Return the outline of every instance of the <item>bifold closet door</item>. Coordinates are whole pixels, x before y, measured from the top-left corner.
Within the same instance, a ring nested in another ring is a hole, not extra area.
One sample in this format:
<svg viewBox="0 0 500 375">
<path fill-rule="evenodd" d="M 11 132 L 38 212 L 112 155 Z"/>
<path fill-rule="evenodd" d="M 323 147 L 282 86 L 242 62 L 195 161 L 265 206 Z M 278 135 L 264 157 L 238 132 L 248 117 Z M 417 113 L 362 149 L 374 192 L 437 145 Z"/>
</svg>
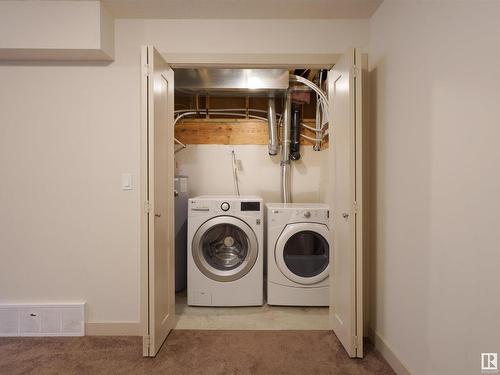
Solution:
<svg viewBox="0 0 500 375">
<path fill-rule="evenodd" d="M 331 163 L 332 189 L 330 200 L 332 207 L 333 246 L 331 259 L 330 282 L 331 297 L 330 302 L 330 317 L 333 330 L 345 348 L 350 357 L 363 357 L 363 349 L 362 263 L 362 173 L 362 129 L 361 125 L 362 117 L 361 86 L 362 75 L 360 51 L 351 49 L 339 59 L 328 75 L 328 85 L 330 104 Z"/>
<path fill-rule="evenodd" d="M 146 205 L 148 240 L 148 319 L 147 335 L 144 339 L 144 356 L 155 356 L 175 324 L 174 224 L 174 131 L 173 127 L 174 115 L 174 73 L 158 51 L 153 46 L 143 47 L 143 74 L 145 94 L 147 132 L 147 198 Z"/>
</svg>

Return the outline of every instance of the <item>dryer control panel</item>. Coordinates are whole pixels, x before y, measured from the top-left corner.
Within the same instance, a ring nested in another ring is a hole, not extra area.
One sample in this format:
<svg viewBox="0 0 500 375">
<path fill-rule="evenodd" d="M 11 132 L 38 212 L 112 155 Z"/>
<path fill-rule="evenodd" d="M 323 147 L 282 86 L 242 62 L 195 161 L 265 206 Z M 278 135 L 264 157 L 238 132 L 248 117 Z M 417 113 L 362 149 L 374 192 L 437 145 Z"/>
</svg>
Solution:
<svg viewBox="0 0 500 375">
<path fill-rule="evenodd" d="M 268 221 L 277 223 L 305 222 L 310 222 L 323 223 L 327 224 L 329 220 L 329 209 L 327 205 L 321 204 L 267 204 L 267 209 Z"/>
<path fill-rule="evenodd" d="M 299 210 L 295 210 L 293 213 L 293 217 L 299 219 L 305 219 L 306 221 L 310 219 L 312 221 L 316 221 L 319 219 L 322 221 L 328 218 L 328 210 L 324 210 L 312 209 L 311 210 L 305 209 L 301 209 Z"/>
</svg>

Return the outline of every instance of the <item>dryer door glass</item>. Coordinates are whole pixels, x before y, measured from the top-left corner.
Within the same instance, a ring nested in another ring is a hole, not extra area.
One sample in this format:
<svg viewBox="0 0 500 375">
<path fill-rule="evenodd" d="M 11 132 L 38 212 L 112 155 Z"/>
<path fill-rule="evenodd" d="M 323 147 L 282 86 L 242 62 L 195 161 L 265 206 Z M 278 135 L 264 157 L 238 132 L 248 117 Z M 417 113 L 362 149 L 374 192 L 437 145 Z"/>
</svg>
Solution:
<svg viewBox="0 0 500 375">
<path fill-rule="evenodd" d="M 203 236 L 201 240 L 201 244 L 203 256 L 208 264 L 212 267 L 218 270 L 225 271 L 232 270 L 238 267 L 244 262 L 248 255 L 249 251 L 249 241 L 244 231 L 235 225 L 225 223 L 216 225 L 209 229 Z"/>
<path fill-rule="evenodd" d="M 329 246 L 327 241 L 323 236 L 316 232 L 312 231 L 300 231 L 291 236 L 286 243 L 283 250 L 283 259 L 288 269 L 296 275 L 302 277 L 313 277 L 318 275 L 324 271 L 329 265 Z"/>
</svg>

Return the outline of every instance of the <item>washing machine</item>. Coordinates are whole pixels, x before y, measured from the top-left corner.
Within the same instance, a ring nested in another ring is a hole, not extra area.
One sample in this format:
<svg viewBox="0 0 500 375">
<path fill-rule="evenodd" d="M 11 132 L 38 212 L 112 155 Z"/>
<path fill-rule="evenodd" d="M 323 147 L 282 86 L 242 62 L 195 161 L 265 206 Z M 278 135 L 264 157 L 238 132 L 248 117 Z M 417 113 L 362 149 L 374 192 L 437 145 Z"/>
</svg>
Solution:
<svg viewBox="0 0 500 375">
<path fill-rule="evenodd" d="M 252 196 L 200 196 L 189 200 L 188 215 L 188 305 L 201 306 L 254 306 L 263 304 L 263 270 L 264 244 L 263 240 L 264 214 L 263 202 L 261 198 Z"/>
<path fill-rule="evenodd" d="M 270 203 L 266 205 L 267 235 L 267 301 L 268 305 L 311 306 L 329 306 L 329 284 L 330 254 L 329 207 L 325 204 L 288 204 Z"/>
</svg>

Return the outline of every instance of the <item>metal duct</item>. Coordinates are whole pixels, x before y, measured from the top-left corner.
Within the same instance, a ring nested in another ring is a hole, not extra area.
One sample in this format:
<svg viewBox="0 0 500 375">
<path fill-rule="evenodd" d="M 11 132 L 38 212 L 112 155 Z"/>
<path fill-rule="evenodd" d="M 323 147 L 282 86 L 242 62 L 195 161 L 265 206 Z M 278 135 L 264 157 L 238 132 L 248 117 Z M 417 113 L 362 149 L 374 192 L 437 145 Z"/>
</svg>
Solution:
<svg viewBox="0 0 500 375">
<path fill-rule="evenodd" d="M 269 155 L 277 155 L 278 144 L 277 125 L 276 119 L 275 100 L 274 98 L 269 98 L 268 101 L 268 141 L 268 151 Z"/>
<path fill-rule="evenodd" d="M 289 87 L 289 74 L 287 69 L 239 69 L 217 68 L 196 68 L 192 69 L 178 68 L 175 71 L 175 90 L 182 93 L 207 95 L 208 94 L 220 96 L 241 96 L 242 94 L 250 96 L 268 96 L 273 93 L 280 94 Z"/>
<path fill-rule="evenodd" d="M 290 178 L 290 141 L 291 119 L 291 93 L 288 89 L 285 96 L 285 107 L 283 113 L 282 140 L 282 146 L 281 151 L 282 157 L 280 167 L 281 165 L 281 187 L 282 203 L 291 203 Z"/>
</svg>

